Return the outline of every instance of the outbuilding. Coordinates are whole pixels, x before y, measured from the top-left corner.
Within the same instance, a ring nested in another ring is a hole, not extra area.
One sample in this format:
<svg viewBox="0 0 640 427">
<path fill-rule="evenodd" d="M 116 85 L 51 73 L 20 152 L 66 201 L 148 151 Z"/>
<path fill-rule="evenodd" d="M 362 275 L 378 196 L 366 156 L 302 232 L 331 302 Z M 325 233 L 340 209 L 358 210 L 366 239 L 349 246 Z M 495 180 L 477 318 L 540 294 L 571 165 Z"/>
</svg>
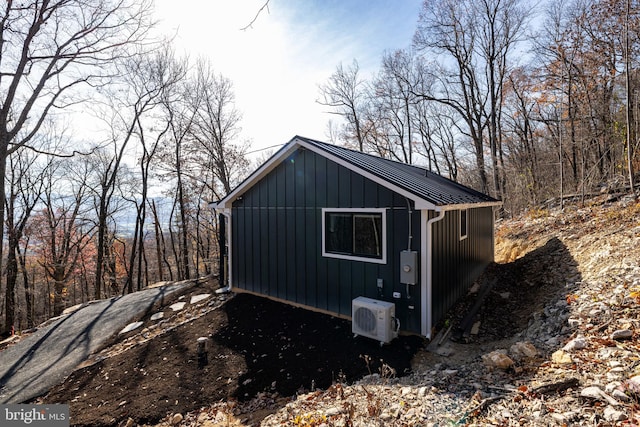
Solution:
<svg viewBox="0 0 640 427">
<path fill-rule="evenodd" d="M 399 329 L 431 338 L 433 326 L 468 289 L 494 257 L 494 208 L 502 202 L 420 167 L 397 162 L 303 137 L 296 136 L 225 197 L 211 205 L 222 213 L 226 286 L 235 291 L 248 292 L 351 319 L 356 303 L 373 303 L 392 308 L 393 320 Z"/>
</svg>

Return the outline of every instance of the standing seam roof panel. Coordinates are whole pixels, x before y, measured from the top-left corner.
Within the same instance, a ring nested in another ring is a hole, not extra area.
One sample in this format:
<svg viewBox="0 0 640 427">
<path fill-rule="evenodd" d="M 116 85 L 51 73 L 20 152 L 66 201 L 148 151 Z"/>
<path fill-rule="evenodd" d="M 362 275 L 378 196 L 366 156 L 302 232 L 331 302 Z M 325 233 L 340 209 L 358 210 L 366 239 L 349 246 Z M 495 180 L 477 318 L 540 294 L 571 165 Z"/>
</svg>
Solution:
<svg viewBox="0 0 640 427">
<path fill-rule="evenodd" d="M 467 204 L 491 202 L 498 202 L 496 199 L 467 187 L 417 166 L 409 165 L 341 147 L 298 136 L 297 138 L 322 150 L 338 157 L 352 164 L 394 184 L 436 205 Z"/>
</svg>

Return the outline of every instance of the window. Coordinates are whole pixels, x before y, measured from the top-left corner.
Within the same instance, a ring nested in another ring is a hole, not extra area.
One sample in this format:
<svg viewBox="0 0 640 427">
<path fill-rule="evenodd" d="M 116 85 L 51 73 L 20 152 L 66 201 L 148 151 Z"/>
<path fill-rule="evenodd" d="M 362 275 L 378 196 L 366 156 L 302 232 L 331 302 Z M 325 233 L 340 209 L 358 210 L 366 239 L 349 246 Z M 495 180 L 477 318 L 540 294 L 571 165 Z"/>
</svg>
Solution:
<svg viewBox="0 0 640 427">
<path fill-rule="evenodd" d="M 322 250 L 323 256 L 380 263 L 386 263 L 386 214 L 384 209 L 322 209 L 323 246 Z"/>
<path fill-rule="evenodd" d="M 464 210 L 460 210 L 460 240 L 467 238 L 468 234 L 468 210 L 466 209 L 462 209 Z"/>
</svg>

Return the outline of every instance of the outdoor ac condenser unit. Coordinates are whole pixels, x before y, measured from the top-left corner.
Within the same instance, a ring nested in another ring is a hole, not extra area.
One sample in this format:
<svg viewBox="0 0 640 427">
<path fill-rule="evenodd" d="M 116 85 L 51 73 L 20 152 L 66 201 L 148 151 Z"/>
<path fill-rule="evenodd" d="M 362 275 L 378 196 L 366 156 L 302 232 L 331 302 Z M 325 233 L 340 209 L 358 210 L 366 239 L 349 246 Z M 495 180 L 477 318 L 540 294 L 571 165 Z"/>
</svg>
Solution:
<svg viewBox="0 0 640 427">
<path fill-rule="evenodd" d="M 359 297 L 352 300 L 352 331 L 356 336 L 359 335 L 371 338 L 380 341 L 381 345 L 389 342 L 398 336 L 398 332 L 400 327 L 399 321 L 395 317 L 395 304 L 390 302 L 376 300 L 365 297 Z"/>
</svg>

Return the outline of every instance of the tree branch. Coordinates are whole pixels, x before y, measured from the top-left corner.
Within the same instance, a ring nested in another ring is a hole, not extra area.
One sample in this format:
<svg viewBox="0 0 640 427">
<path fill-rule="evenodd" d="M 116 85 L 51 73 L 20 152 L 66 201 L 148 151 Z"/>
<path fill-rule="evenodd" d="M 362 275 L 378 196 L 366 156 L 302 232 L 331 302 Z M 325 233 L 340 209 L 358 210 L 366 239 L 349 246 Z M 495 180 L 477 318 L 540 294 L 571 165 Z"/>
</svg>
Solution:
<svg viewBox="0 0 640 427">
<path fill-rule="evenodd" d="M 249 24 L 239 30 L 244 31 L 248 29 L 253 27 L 252 26 L 256 21 L 259 16 L 266 7 L 267 11 L 268 12 L 269 12 L 268 5 L 270 0 L 266 0 L 266 1 L 256 14 Z"/>
</svg>

